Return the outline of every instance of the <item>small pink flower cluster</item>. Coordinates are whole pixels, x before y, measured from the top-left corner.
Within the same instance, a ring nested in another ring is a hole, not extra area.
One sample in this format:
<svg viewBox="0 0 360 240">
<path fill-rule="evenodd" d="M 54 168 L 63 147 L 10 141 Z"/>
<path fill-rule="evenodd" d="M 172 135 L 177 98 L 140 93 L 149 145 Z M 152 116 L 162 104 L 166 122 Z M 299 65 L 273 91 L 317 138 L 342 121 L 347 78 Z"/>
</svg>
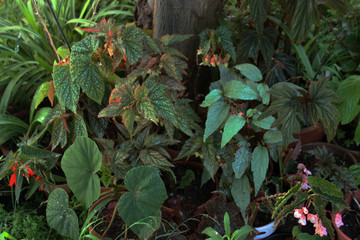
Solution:
<svg viewBox="0 0 360 240">
<path fill-rule="evenodd" d="M 322 237 L 325 235 L 327 235 L 327 231 L 325 227 L 323 226 L 321 221 L 317 214 L 316 215 L 309 213 L 308 209 L 305 207 L 301 208 L 303 209 L 295 209 L 294 213 L 294 217 L 300 220 L 297 221 L 302 225 L 305 226 L 307 222 L 305 221 L 307 220 L 314 224 L 315 230 L 315 234 L 317 234 L 321 236 Z M 343 225 L 342 221 L 341 216 L 342 215 L 338 214 L 336 216 L 336 223 L 338 226 L 338 223 Z"/>
<path fill-rule="evenodd" d="M 311 171 L 307 170 L 307 169 L 304 164 L 300 163 L 299 165 L 298 163 L 297 169 L 299 170 L 298 173 L 299 174 L 301 175 L 302 179 L 302 188 L 303 190 L 307 190 L 311 188 L 308 184 L 307 176 L 312 175 Z"/>
<path fill-rule="evenodd" d="M 335 217 L 335 223 L 338 229 L 341 225 L 342 227 L 344 224 L 342 221 L 342 217 L 338 212 Z"/>
</svg>

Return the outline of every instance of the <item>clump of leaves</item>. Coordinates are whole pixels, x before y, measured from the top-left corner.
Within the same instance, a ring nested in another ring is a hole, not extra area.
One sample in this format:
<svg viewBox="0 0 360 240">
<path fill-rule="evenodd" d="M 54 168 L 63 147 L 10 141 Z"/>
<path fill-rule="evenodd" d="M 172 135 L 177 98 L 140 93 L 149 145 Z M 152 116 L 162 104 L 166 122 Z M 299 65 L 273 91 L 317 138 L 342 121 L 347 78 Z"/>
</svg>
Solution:
<svg viewBox="0 0 360 240">
<path fill-rule="evenodd" d="M 338 188 L 344 192 L 350 191 L 351 189 L 355 189 L 357 185 L 356 184 L 355 180 L 345 166 L 342 166 L 337 163 L 333 153 L 329 152 L 325 146 L 321 147 L 323 148 L 318 147 L 312 150 L 308 150 L 307 152 L 314 156 L 316 159 L 313 172 L 314 176 L 321 177 L 330 181 Z"/>
<path fill-rule="evenodd" d="M 271 96 L 274 98 L 270 106 L 260 117 L 260 119 L 276 114 L 278 116 L 272 126 L 280 128 L 283 136 L 283 145 L 287 146 L 292 138 L 293 133 L 299 133 L 302 125 L 310 125 L 311 123 L 315 125 L 319 124 L 324 128 L 328 141 L 331 141 L 334 137 L 336 133 L 337 125 L 339 114 L 335 105 L 337 100 L 337 96 L 335 92 L 326 88 L 327 82 L 326 78 L 322 80 L 311 82 L 308 90 L 296 85 L 286 82 L 275 84 L 270 91 Z"/>
</svg>

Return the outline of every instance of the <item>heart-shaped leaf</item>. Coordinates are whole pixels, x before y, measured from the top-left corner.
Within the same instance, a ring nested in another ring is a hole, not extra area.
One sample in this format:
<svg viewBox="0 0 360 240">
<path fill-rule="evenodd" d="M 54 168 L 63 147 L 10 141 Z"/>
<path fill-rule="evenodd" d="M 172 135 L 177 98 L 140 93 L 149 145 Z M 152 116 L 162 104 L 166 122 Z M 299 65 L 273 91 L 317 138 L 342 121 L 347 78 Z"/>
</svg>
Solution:
<svg viewBox="0 0 360 240">
<path fill-rule="evenodd" d="M 149 237 L 159 226 L 161 219 L 160 208 L 167 197 L 165 186 L 160 176 L 156 167 L 147 165 L 149 166 L 141 166 L 133 168 L 126 174 L 124 182 L 126 187 L 129 191 L 121 196 L 118 203 L 118 211 L 121 217 L 125 222 L 139 237 L 143 239 Z"/>
<path fill-rule="evenodd" d="M 87 137 L 82 136 L 78 136 L 73 144 L 66 150 L 62 159 L 61 166 L 65 174 L 68 184 L 70 188 L 74 193 L 77 199 L 83 204 L 87 207 L 90 207 L 93 202 L 99 198 L 100 194 L 100 180 L 96 172 L 100 170 L 102 162 L 102 157 L 100 152 L 95 142 Z"/>
<path fill-rule="evenodd" d="M 57 231 L 62 235 L 68 237 L 72 239 L 78 239 L 79 233 L 79 228 L 78 219 L 75 211 L 70 208 L 69 207 L 68 199 L 68 195 L 63 188 L 57 188 L 49 195 L 46 212 L 46 217 L 48 225 L 53 228 Z"/>
</svg>

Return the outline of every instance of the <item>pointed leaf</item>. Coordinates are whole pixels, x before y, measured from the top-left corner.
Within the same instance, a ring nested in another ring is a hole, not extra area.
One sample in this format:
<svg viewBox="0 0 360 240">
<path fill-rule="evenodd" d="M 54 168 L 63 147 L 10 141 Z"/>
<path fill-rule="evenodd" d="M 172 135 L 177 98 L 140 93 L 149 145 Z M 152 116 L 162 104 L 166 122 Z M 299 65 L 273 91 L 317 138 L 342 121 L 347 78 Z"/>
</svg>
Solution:
<svg viewBox="0 0 360 240">
<path fill-rule="evenodd" d="M 74 129 L 74 134 L 76 137 L 79 136 L 83 136 L 87 137 L 88 135 L 85 121 L 83 119 L 81 115 L 75 114 L 74 117 L 73 121 Z"/>
<path fill-rule="evenodd" d="M 257 146 L 254 150 L 252 154 L 251 167 L 251 169 L 253 173 L 254 179 L 255 195 L 257 195 L 258 191 L 260 188 L 266 176 L 266 173 L 268 168 L 269 160 L 269 156 L 267 148 L 262 146 Z"/>
<path fill-rule="evenodd" d="M 140 158 L 145 165 L 151 165 L 167 167 L 171 167 L 173 166 L 163 155 L 156 151 L 151 149 L 147 149 L 140 152 Z"/>
<path fill-rule="evenodd" d="M 134 26 L 130 26 L 125 28 L 122 33 L 123 41 L 123 45 L 125 49 L 126 55 L 126 57 L 130 64 L 136 63 L 143 55 L 143 40 L 145 36 L 144 32 L 140 29 Z"/>
<path fill-rule="evenodd" d="M 241 178 L 235 179 L 235 180 L 232 185 L 231 189 L 231 193 L 237 206 L 240 208 L 243 218 L 245 218 L 246 212 L 246 210 L 250 202 L 250 194 L 251 190 L 250 187 L 250 183 L 247 176 L 243 175 Z"/>
<path fill-rule="evenodd" d="M 105 86 L 103 77 L 99 70 L 92 62 L 91 58 L 93 54 L 97 49 L 99 44 L 99 39 L 95 38 L 95 36 L 90 36 L 73 45 L 70 60 L 70 71 L 71 77 L 75 83 L 79 85 L 89 98 L 100 104 L 103 98 L 105 90 Z"/>
<path fill-rule="evenodd" d="M 251 161 L 251 153 L 249 147 L 249 143 L 248 143 L 245 141 L 240 141 L 238 144 L 238 148 L 239 148 L 236 152 L 235 158 L 233 163 L 232 165 L 234 173 L 236 178 L 241 178 L 245 172 L 249 165 Z"/>
<path fill-rule="evenodd" d="M 210 106 L 217 101 L 222 97 L 222 92 L 223 94 L 222 90 L 218 89 L 213 89 L 210 93 L 206 95 L 205 99 L 201 104 L 200 106 L 202 107 L 206 107 Z"/>
<path fill-rule="evenodd" d="M 246 122 L 245 118 L 241 115 L 231 114 L 227 120 L 224 127 L 224 131 L 222 137 L 221 144 L 221 148 L 222 148 L 230 141 L 232 137 L 236 134 L 242 129 Z"/>
<path fill-rule="evenodd" d="M 165 46 L 167 46 L 181 42 L 188 39 L 192 37 L 193 35 L 190 34 L 186 35 L 172 34 L 174 35 L 165 35 L 161 37 L 161 40 Z"/>
<path fill-rule="evenodd" d="M 260 120 L 255 119 L 251 122 L 255 125 L 259 127 L 267 130 L 271 129 L 272 126 L 275 120 L 275 118 L 271 116 L 269 116 L 265 118 Z"/>
<path fill-rule="evenodd" d="M 258 32 L 262 32 L 263 26 L 267 16 L 267 14 L 268 0 L 254 0 L 250 1 L 250 14 L 251 18 L 254 22 L 257 30 Z"/>
<path fill-rule="evenodd" d="M 95 142 L 88 138 L 87 137 L 79 136 L 71 146 L 66 150 L 62 159 L 61 166 L 65 174 L 67 182 L 70 188 L 74 193 L 77 199 L 88 208 L 95 201 L 99 198 L 100 194 L 100 179 L 96 173 L 100 170 L 102 162 L 102 157 L 100 152 Z"/>
<path fill-rule="evenodd" d="M 345 205 L 345 203 L 343 199 L 344 197 L 341 191 L 332 183 L 324 179 L 318 177 L 308 176 L 308 182 L 310 186 L 314 192 L 315 193 L 319 195 L 324 199 L 334 203 L 339 204 Z"/>
<path fill-rule="evenodd" d="M 219 165 L 216 160 L 216 152 L 214 142 L 214 140 L 212 136 L 210 136 L 205 142 L 202 147 L 202 151 L 204 158 L 204 159 L 203 163 L 205 168 L 208 172 L 209 173 L 211 178 L 213 178 L 217 171 L 219 167 Z"/>
<path fill-rule="evenodd" d="M 226 103 L 223 101 L 219 101 L 217 102 L 216 102 L 212 105 L 209 108 L 205 125 L 205 128 L 204 141 L 221 126 L 228 116 L 230 110 L 230 106 Z"/>
<path fill-rule="evenodd" d="M 242 75 L 243 75 L 247 78 L 255 82 L 258 82 L 262 80 L 262 76 L 261 72 L 255 65 L 251 64 L 242 64 L 234 66 L 234 68 L 240 71 Z"/>
<path fill-rule="evenodd" d="M 276 130 L 269 130 L 271 131 L 266 131 L 263 137 L 264 142 L 268 144 L 273 144 L 282 142 L 282 133 L 280 131 Z"/>
<path fill-rule="evenodd" d="M 347 124 L 349 123 L 359 114 L 360 110 L 359 104 L 360 98 L 360 75 L 352 75 L 341 82 L 337 90 L 337 93 L 339 97 L 339 102 L 338 106 L 339 112 L 341 116 L 341 124 Z"/>
<path fill-rule="evenodd" d="M 69 198 L 68 194 L 61 188 L 56 188 L 49 196 L 47 204 L 46 212 L 46 216 L 47 222 L 51 228 L 53 228 L 57 231 L 62 235 L 70 238 L 76 240 L 79 236 L 79 228 L 78 219 L 76 214 L 74 210 L 69 207 L 68 197 Z"/>
<path fill-rule="evenodd" d="M 56 95 L 62 108 L 65 109 L 65 106 L 69 109 L 74 113 L 76 113 L 76 103 L 79 99 L 80 89 L 79 85 L 74 82 L 71 78 L 70 73 L 70 68 L 68 64 L 64 64 L 66 65 L 58 65 L 54 66 L 53 74 L 53 78 L 55 89 Z"/>
<path fill-rule="evenodd" d="M 52 150 L 54 150 L 60 143 L 61 148 L 63 148 L 66 146 L 67 140 L 67 133 L 66 128 L 64 125 L 63 119 L 61 118 L 57 118 L 54 122 L 52 130 L 51 138 Z"/>
<path fill-rule="evenodd" d="M 224 87 L 224 94 L 226 97 L 243 100 L 254 100 L 258 98 L 258 93 L 254 91 L 251 87 L 246 85 L 240 81 L 235 80 L 231 80 L 226 83 Z"/>
</svg>

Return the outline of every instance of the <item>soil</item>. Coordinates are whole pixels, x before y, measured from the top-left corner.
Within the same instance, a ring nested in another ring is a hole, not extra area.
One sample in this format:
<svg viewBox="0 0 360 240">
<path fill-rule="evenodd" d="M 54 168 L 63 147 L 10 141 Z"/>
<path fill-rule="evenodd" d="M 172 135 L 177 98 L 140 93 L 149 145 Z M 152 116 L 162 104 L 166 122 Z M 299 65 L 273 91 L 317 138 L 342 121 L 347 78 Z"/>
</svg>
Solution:
<svg viewBox="0 0 360 240">
<path fill-rule="evenodd" d="M 340 230 L 351 239 L 354 240 L 360 240 L 360 210 L 356 205 L 356 203 L 352 199 L 350 206 L 351 209 L 356 209 L 358 210 L 346 211 L 342 216 L 342 218 L 344 225 L 340 227 Z"/>
</svg>

